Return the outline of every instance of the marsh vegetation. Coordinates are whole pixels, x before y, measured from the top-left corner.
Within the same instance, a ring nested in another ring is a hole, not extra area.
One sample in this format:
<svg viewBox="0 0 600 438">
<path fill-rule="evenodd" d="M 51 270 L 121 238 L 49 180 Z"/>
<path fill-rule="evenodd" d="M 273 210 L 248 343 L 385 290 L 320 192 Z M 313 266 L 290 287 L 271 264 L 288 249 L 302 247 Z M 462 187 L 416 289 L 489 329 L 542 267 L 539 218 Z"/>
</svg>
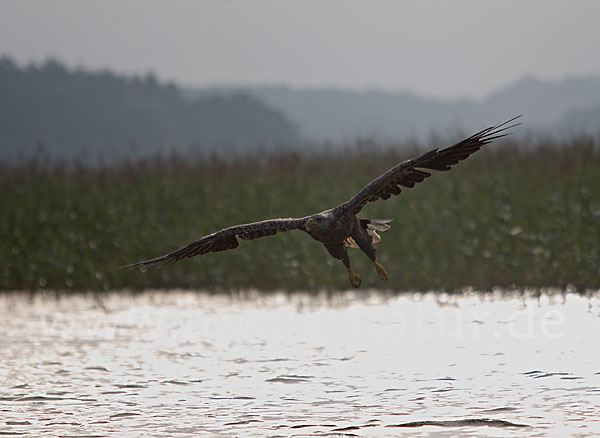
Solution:
<svg viewBox="0 0 600 438">
<path fill-rule="evenodd" d="M 0 166 L 0 289 L 7 290 L 91 290 L 164 288 L 294 290 L 346 289 L 348 280 L 342 265 L 328 256 L 322 246 L 298 231 L 243 243 L 236 250 L 177 262 L 161 269 L 141 271 L 122 270 L 119 266 L 168 252 L 223 227 L 273 217 L 302 216 L 334 206 L 350 198 L 362 186 L 398 162 L 417 153 L 400 148 L 382 148 L 365 143 L 346 150 L 300 154 L 291 152 L 247 155 L 230 159 L 166 156 L 109 166 L 89 167 L 34 159 Z M 390 282 L 381 283 L 367 258 L 357 250 L 351 253 L 353 268 L 363 276 L 363 286 L 398 290 L 455 290 L 465 287 L 488 290 L 494 287 L 575 287 L 579 290 L 600 287 L 600 150 L 595 140 L 582 138 L 565 144 L 542 143 L 530 149 L 508 141 L 485 149 L 447 173 L 437 173 L 422 184 L 388 201 L 371 204 L 361 212 L 363 217 L 395 219 L 378 246 L 381 261 L 391 276 Z"/>
</svg>

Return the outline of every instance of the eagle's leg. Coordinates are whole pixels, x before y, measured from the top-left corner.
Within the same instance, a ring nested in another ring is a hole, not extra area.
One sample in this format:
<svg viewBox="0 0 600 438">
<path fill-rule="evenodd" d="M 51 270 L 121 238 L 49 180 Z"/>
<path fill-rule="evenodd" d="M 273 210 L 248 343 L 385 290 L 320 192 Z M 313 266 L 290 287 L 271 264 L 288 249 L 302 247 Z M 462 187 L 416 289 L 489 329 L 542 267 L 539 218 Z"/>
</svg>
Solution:
<svg viewBox="0 0 600 438">
<path fill-rule="evenodd" d="M 352 271 L 350 264 L 350 260 L 343 242 L 328 244 L 324 244 L 326 248 L 332 256 L 341 261 L 348 270 L 348 277 L 352 287 L 357 288 L 361 285 L 361 279 L 359 275 Z"/>
<path fill-rule="evenodd" d="M 374 263 L 376 270 L 379 276 L 382 280 L 389 280 L 389 277 L 385 268 L 376 260 L 375 259 Z"/>
<path fill-rule="evenodd" d="M 360 287 L 361 283 L 361 277 L 357 274 L 354 272 L 348 267 L 348 277 L 352 287 L 356 288 Z"/>
<path fill-rule="evenodd" d="M 376 269 L 377 273 L 382 280 L 390 280 L 386 270 L 377 260 L 377 252 L 373 244 L 373 240 L 371 236 L 361 227 L 355 227 L 352 233 L 352 237 L 359 247 L 369 258 L 374 264 Z"/>
<path fill-rule="evenodd" d="M 360 287 L 361 283 L 361 278 L 357 273 L 353 272 L 350 266 L 350 261 L 348 255 L 346 254 L 345 258 L 341 258 L 342 263 L 345 265 L 348 270 L 348 277 L 352 287 L 356 288 Z"/>
</svg>

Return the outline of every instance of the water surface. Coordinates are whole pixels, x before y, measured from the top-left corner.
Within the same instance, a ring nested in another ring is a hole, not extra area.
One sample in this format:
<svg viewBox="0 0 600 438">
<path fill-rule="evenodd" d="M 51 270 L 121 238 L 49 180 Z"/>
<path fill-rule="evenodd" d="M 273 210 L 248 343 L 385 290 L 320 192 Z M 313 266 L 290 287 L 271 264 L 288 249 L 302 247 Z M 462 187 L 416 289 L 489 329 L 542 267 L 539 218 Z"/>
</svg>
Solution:
<svg viewBox="0 0 600 438">
<path fill-rule="evenodd" d="M 247 294 L 234 297 L 172 291 L 137 295 L 109 294 L 100 300 L 84 295 L 58 299 L 10 294 L 0 297 L 0 435 L 99 436 L 335 436 L 595 436 L 600 430 L 600 297 L 560 294 L 522 297 L 502 294 L 470 294 L 460 295 L 411 294 L 394 297 L 375 292 L 350 293 L 324 297 Z"/>
</svg>

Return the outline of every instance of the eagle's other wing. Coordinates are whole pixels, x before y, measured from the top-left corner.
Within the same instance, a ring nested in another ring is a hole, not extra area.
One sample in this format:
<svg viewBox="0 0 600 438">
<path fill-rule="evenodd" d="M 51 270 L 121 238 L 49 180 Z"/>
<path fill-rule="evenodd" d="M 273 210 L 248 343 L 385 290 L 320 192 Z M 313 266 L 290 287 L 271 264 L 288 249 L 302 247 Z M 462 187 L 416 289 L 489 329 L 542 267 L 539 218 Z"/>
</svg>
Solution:
<svg viewBox="0 0 600 438">
<path fill-rule="evenodd" d="M 297 229 L 304 229 L 307 218 L 289 218 L 287 219 L 274 219 L 229 227 L 203 237 L 175 251 L 159 257 L 123 266 L 123 268 L 130 268 L 161 263 L 165 264 L 170 262 L 205 254 L 212 252 L 218 252 L 236 248 L 239 244 L 238 237 L 244 240 L 250 240 L 265 236 L 274 235 L 279 232 L 287 231 Z"/>
<path fill-rule="evenodd" d="M 399 195 L 402 187 L 412 187 L 432 174 L 421 169 L 444 171 L 450 170 L 451 166 L 465 159 L 485 145 L 493 140 L 511 134 L 507 130 L 520 124 L 508 125 L 521 116 L 517 116 L 505 122 L 489 127 L 454 145 L 441 150 L 435 149 L 430 151 L 415 159 L 405 161 L 392 168 L 368 184 L 351 199 L 341 206 L 350 209 L 356 214 L 369 202 L 373 202 L 379 199 L 387 199 L 392 195 Z"/>
</svg>

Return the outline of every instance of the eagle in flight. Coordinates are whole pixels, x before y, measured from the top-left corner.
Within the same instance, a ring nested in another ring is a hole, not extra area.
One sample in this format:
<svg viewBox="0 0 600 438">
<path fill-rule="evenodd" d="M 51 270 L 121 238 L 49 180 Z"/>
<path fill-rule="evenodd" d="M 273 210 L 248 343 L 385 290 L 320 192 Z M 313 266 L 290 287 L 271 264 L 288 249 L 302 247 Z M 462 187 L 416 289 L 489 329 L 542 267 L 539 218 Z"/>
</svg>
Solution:
<svg viewBox="0 0 600 438">
<path fill-rule="evenodd" d="M 233 249 L 239 246 L 239 239 L 250 240 L 290 230 L 301 230 L 323 244 L 331 256 L 341 261 L 347 269 L 349 281 L 354 288 L 359 287 L 361 283 L 360 275 L 352 271 L 347 251 L 348 247 L 357 248 L 364 252 L 374 264 L 377 273 L 382 280 L 389 280 L 386 270 L 378 261 L 374 243 L 380 242 L 380 236 L 376 233 L 388 230 L 391 219 L 380 220 L 360 218 L 358 214 L 366 204 L 381 199 L 385 200 L 401 193 L 403 187 L 412 188 L 415 184 L 423 181 L 431 175 L 430 170 L 441 171 L 450 170 L 452 166 L 465 159 L 493 140 L 509 135 L 507 131 L 521 123 L 510 124 L 521 116 L 517 116 L 505 122 L 490 127 L 478 132 L 454 145 L 440 150 L 434 149 L 416 158 L 399 163 L 366 185 L 351 199 L 333 208 L 303 218 L 280 218 L 229 227 L 203 237 L 177 250 L 159 257 L 124 266 L 130 268 L 170 262 L 205 254 Z"/>
</svg>

